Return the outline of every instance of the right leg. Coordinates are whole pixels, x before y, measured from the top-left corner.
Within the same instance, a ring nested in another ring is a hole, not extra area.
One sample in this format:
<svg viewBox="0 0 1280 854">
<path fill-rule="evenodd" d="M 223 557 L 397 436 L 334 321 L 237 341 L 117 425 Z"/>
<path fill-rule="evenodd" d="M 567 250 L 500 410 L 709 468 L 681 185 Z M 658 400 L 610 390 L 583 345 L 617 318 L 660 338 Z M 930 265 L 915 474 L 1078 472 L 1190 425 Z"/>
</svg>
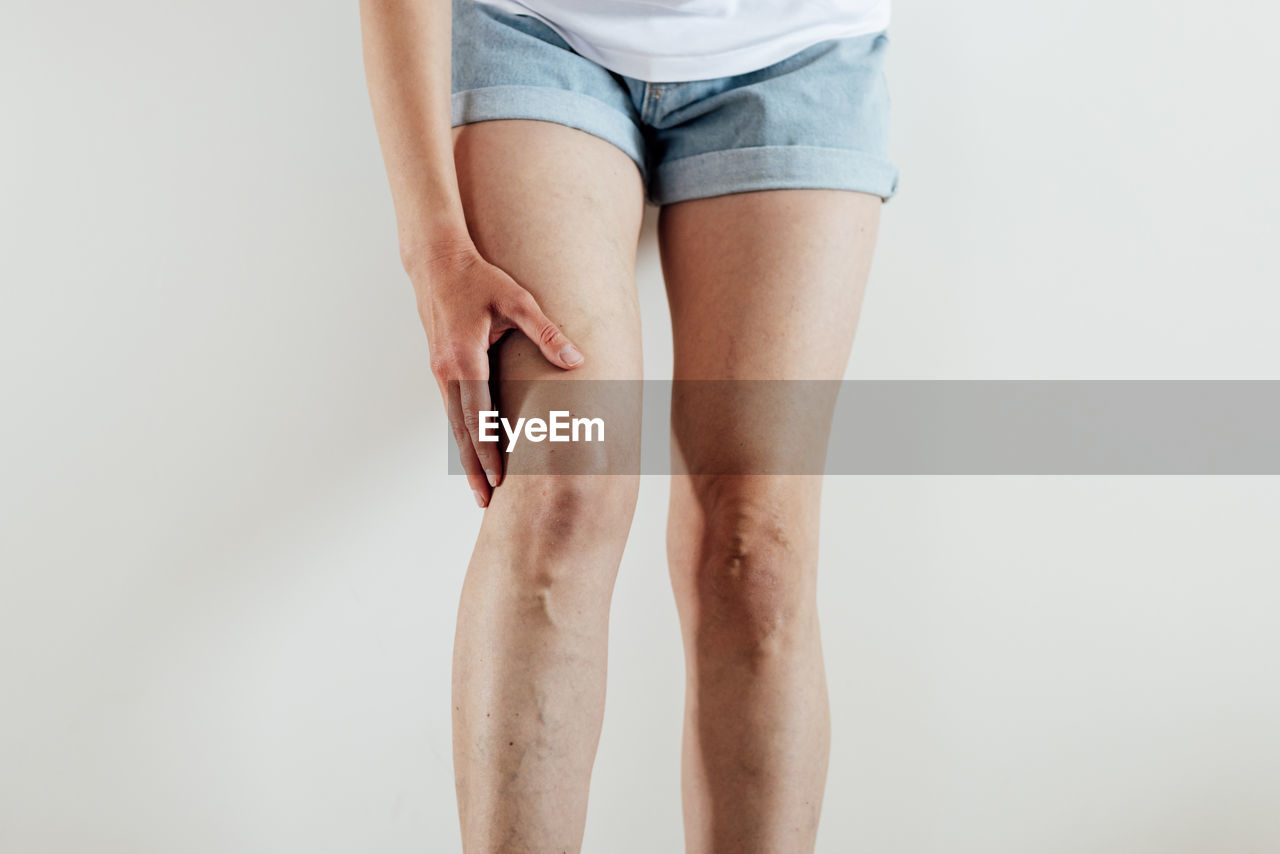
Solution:
<svg viewBox="0 0 1280 854">
<path fill-rule="evenodd" d="M 609 603 L 638 490 L 638 474 L 519 474 L 521 446 L 508 459 L 509 474 L 495 491 L 485 515 L 463 587 L 455 644 L 453 688 L 454 764 L 465 852 L 578 852 L 584 828 L 589 780 L 603 715 Z M 545 312 L 584 351 L 585 365 L 569 373 L 549 365 L 530 341 L 514 333 L 498 345 L 496 368 L 498 406 L 505 418 L 537 414 L 537 392 L 504 409 L 502 385 L 511 380 L 640 380 L 642 369 L 634 265 L 643 204 L 641 179 L 633 161 L 615 146 L 583 132 L 548 122 L 503 119 L 456 127 L 454 151 L 468 226 L 481 254 L 533 293 Z"/>
</svg>

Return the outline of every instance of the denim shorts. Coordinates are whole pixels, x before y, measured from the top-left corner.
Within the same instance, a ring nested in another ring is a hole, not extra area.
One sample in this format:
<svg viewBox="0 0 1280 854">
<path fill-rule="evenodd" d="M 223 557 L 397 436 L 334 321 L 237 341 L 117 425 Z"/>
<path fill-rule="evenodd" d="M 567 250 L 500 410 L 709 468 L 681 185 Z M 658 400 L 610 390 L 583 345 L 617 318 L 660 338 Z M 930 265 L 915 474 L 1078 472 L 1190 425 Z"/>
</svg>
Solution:
<svg viewBox="0 0 1280 854">
<path fill-rule="evenodd" d="M 688 82 L 647 82 L 617 74 L 575 52 L 552 28 L 532 16 L 510 14 L 472 0 L 453 0 L 452 125 L 502 119 L 531 119 L 558 123 L 595 135 L 624 151 L 638 166 L 648 200 L 655 205 L 756 190 L 818 188 L 860 191 L 888 199 L 896 191 L 899 171 L 888 155 L 889 96 L 882 65 L 889 40 L 885 32 L 821 42 L 765 68 L 735 76 Z"/>
</svg>

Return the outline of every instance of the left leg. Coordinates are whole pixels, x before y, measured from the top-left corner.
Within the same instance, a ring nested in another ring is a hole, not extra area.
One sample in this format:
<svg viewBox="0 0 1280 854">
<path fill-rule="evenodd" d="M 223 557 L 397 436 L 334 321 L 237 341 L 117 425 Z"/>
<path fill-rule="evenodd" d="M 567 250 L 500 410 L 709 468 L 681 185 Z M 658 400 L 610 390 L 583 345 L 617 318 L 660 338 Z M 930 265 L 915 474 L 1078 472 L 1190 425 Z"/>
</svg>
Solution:
<svg viewBox="0 0 1280 854">
<path fill-rule="evenodd" d="M 789 854 L 813 851 L 827 768 L 829 719 L 816 609 L 816 575 L 820 476 L 801 474 L 721 474 L 674 475 L 668 529 L 669 565 L 684 637 L 688 673 L 683 751 L 683 797 L 688 854 Z M 877 196 L 838 190 L 774 190 L 692 200 L 663 207 L 660 219 L 660 244 L 673 321 L 676 380 L 841 380 L 852 343 L 877 230 L 881 201 Z M 710 453 L 723 465 L 726 445 L 742 460 L 767 463 L 776 446 L 737 417 L 733 400 L 677 395 L 673 410 L 676 438 L 695 471 Z M 723 435 L 724 424 L 733 425 L 732 441 L 700 443 L 697 437 Z"/>
</svg>

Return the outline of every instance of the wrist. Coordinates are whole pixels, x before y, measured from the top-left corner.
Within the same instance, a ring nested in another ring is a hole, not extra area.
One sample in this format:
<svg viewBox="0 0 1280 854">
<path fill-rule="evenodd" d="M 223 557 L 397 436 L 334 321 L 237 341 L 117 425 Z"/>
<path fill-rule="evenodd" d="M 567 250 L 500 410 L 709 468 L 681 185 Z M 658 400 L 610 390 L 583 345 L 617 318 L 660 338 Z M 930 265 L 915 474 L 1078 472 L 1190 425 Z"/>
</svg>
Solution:
<svg viewBox="0 0 1280 854">
<path fill-rule="evenodd" d="M 412 236 L 402 235 L 400 242 L 400 254 L 402 265 L 407 274 L 415 281 L 428 275 L 431 270 L 439 267 L 440 263 L 448 259 L 460 259 L 476 253 L 475 245 L 464 225 L 459 226 L 450 224 L 422 231 L 416 231 Z"/>
</svg>

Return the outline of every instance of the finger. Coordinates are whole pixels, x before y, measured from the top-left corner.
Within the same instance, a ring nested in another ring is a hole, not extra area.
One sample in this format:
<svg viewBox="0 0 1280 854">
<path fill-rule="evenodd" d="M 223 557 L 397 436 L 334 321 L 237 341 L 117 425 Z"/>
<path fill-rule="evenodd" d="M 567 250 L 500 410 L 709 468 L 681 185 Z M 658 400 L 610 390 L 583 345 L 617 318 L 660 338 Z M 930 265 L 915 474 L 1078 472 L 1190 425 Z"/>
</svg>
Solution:
<svg viewBox="0 0 1280 854">
<path fill-rule="evenodd" d="M 482 352 L 477 358 L 475 367 L 460 383 L 460 402 L 464 422 L 477 457 L 490 487 L 496 487 L 500 481 L 502 469 L 501 454 L 498 441 L 482 441 L 480 426 L 480 413 L 493 411 L 488 379 L 488 358 Z M 490 430 L 488 435 L 500 437 L 500 433 Z"/>
<path fill-rule="evenodd" d="M 512 299 L 510 303 L 500 306 L 499 310 L 538 346 L 545 358 L 554 365 L 570 370 L 581 365 L 584 360 L 582 353 L 542 311 L 535 298 L 527 291 L 521 290 L 521 295 Z"/>
<path fill-rule="evenodd" d="M 458 380 L 450 380 L 445 383 L 447 387 L 446 402 L 451 430 L 459 450 L 460 461 L 478 506 L 482 508 L 487 506 L 491 492 L 464 421 L 460 395 L 460 384 Z"/>
</svg>

